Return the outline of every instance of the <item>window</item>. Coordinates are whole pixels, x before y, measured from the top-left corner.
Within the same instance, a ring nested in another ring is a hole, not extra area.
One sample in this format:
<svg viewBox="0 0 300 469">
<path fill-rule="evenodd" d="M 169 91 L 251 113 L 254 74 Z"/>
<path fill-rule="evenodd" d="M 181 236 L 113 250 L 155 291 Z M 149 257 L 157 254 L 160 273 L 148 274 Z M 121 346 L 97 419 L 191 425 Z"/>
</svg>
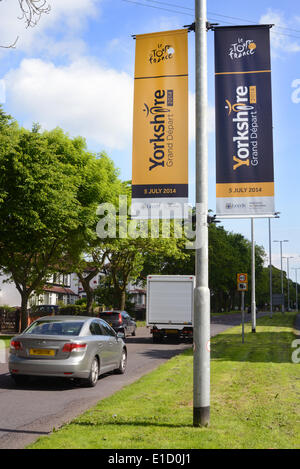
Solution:
<svg viewBox="0 0 300 469">
<path fill-rule="evenodd" d="M 56 335 L 60 335 L 67 336 L 67 335 L 78 336 L 83 325 L 83 322 L 79 321 L 70 322 L 56 321 L 58 320 L 53 321 L 49 321 L 45 320 L 46 321 L 36 321 L 30 326 L 26 332 L 26 334 Z"/>
<path fill-rule="evenodd" d="M 99 322 L 97 321 L 93 321 L 90 325 L 90 331 L 92 335 L 103 335 L 102 329 Z"/>
<path fill-rule="evenodd" d="M 104 321 L 102 322 L 101 320 L 101 327 L 103 331 L 103 335 L 110 336 L 114 336 L 115 338 L 116 334 L 115 331 L 105 322 Z"/>
</svg>

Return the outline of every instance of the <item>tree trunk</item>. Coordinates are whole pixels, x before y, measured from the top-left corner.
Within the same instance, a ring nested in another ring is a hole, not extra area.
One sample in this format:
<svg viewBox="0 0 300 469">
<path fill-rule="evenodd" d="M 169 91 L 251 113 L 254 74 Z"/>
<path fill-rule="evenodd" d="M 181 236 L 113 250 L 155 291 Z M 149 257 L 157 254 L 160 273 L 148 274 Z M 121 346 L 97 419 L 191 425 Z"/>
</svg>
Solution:
<svg viewBox="0 0 300 469">
<path fill-rule="evenodd" d="M 120 310 L 124 311 L 123 310 L 125 309 L 126 297 L 126 291 L 124 290 L 121 291 L 120 300 Z"/>
<path fill-rule="evenodd" d="M 88 288 L 84 291 L 86 292 L 87 308 L 87 315 L 92 315 L 93 311 L 93 306 L 94 294 L 91 288 Z"/>
<path fill-rule="evenodd" d="M 27 328 L 28 324 L 28 313 L 27 308 L 29 296 L 29 294 L 27 291 L 23 291 L 21 294 L 21 332 L 22 332 Z"/>
</svg>

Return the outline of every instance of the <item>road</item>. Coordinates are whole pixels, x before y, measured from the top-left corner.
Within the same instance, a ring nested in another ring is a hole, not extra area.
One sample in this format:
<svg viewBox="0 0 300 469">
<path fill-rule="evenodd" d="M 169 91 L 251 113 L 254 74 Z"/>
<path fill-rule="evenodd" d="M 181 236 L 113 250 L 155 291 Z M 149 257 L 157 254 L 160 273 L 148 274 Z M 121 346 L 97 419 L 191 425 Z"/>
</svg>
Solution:
<svg viewBox="0 0 300 469">
<path fill-rule="evenodd" d="M 0 449 L 21 449 L 41 436 L 49 434 L 52 430 L 70 421 L 79 414 L 93 406 L 100 400 L 111 395 L 123 387 L 137 380 L 183 350 L 191 346 L 191 344 L 153 344 L 149 331 L 146 327 L 138 328 L 137 337 L 128 337 L 126 341 L 128 349 L 128 364 L 126 373 L 122 375 L 109 374 L 101 376 L 95 388 L 80 388 L 67 381 L 46 379 L 35 381 L 23 387 L 17 388 L 9 377 L 7 363 L 0 363 Z M 229 328 L 240 323 L 240 315 L 229 315 L 213 318 L 211 326 L 211 337 Z"/>
</svg>

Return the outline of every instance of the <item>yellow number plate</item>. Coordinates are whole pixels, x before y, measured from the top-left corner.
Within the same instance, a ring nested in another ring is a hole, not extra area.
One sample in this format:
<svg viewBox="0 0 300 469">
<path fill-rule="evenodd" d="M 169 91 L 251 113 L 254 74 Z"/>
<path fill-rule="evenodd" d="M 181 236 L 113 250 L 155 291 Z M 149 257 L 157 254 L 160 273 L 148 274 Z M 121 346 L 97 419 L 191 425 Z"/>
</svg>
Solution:
<svg viewBox="0 0 300 469">
<path fill-rule="evenodd" d="M 54 356 L 55 354 L 55 350 L 45 349 L 30 349 L 29 353 L 31 354 L 29 355 L 40 356 Z"/>
</svg>

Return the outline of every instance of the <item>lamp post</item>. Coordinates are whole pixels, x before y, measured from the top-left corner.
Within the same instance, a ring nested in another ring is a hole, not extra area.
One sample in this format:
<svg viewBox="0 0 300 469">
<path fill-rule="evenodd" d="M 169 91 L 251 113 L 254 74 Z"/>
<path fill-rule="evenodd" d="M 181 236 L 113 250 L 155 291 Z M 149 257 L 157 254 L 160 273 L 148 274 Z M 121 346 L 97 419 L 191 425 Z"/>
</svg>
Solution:
<svg viewBox="0 0 300 469">
<path fill-rule="evenodd" d="M 282 298 L 284 293 L 283 288 L 283 274 L 282 257 L 282 243 L 285 242 L 289 242 L 289 240 L 274 240 L 274 242 L 279 242 L 280 244 L 280 250 L 281 268 L 281 292 Z M 282 303 L 282 313 L 284 313 L 284 300 Z"/>
<path fill-rule="evenodd" d="M 292 268 L 294 271 L 295 269 L 296 279 L 296 310 L 298 313 L 298 290 L 297 275 L 297 271 L 300 270 L 300 267 L 296 268 Z"/>
<path fill-rule="evenodd" d="M 271 235 L 271 218 L 268 218 L 269 234 L 269 292 L 270 300 L 269 298 L 270 304 L 270 316 L 272 319 L 273 309 L 273 301 L 272 282 L 272 247 L 271 242 L 272 244 Z M 279 218 L 280 212 L 275 212 L 275 218 Z"/>
<path fill-rule="evenodd" d="M 196 283 L 194 299 L 194 374 L 193 399 L 193 426 L 208 426 L 210 418 L 210 350 L 209 346 L 210 336 L 210 293 L 208 283 L 208 227 L 207 223 L 208 201 L 208 152 L 207 129 L 207 19 L 206 0 L 195 0 L 195 44 L 196 66 L 195 70 L 196 80 L 196 179 L 197 234 L 201 240 L 201 247 L 196 248 L 195 263 L 195 269 Z"/>
<path fill-rule="evenodd" d="M 290 308 L 290 297 L 289 280 L 289 259 L 293 258 L 293 256 L 286 256 L 282 258 L 287 260 L 287 281 L 288 297 L 288 312 Z"/>
</svg>

